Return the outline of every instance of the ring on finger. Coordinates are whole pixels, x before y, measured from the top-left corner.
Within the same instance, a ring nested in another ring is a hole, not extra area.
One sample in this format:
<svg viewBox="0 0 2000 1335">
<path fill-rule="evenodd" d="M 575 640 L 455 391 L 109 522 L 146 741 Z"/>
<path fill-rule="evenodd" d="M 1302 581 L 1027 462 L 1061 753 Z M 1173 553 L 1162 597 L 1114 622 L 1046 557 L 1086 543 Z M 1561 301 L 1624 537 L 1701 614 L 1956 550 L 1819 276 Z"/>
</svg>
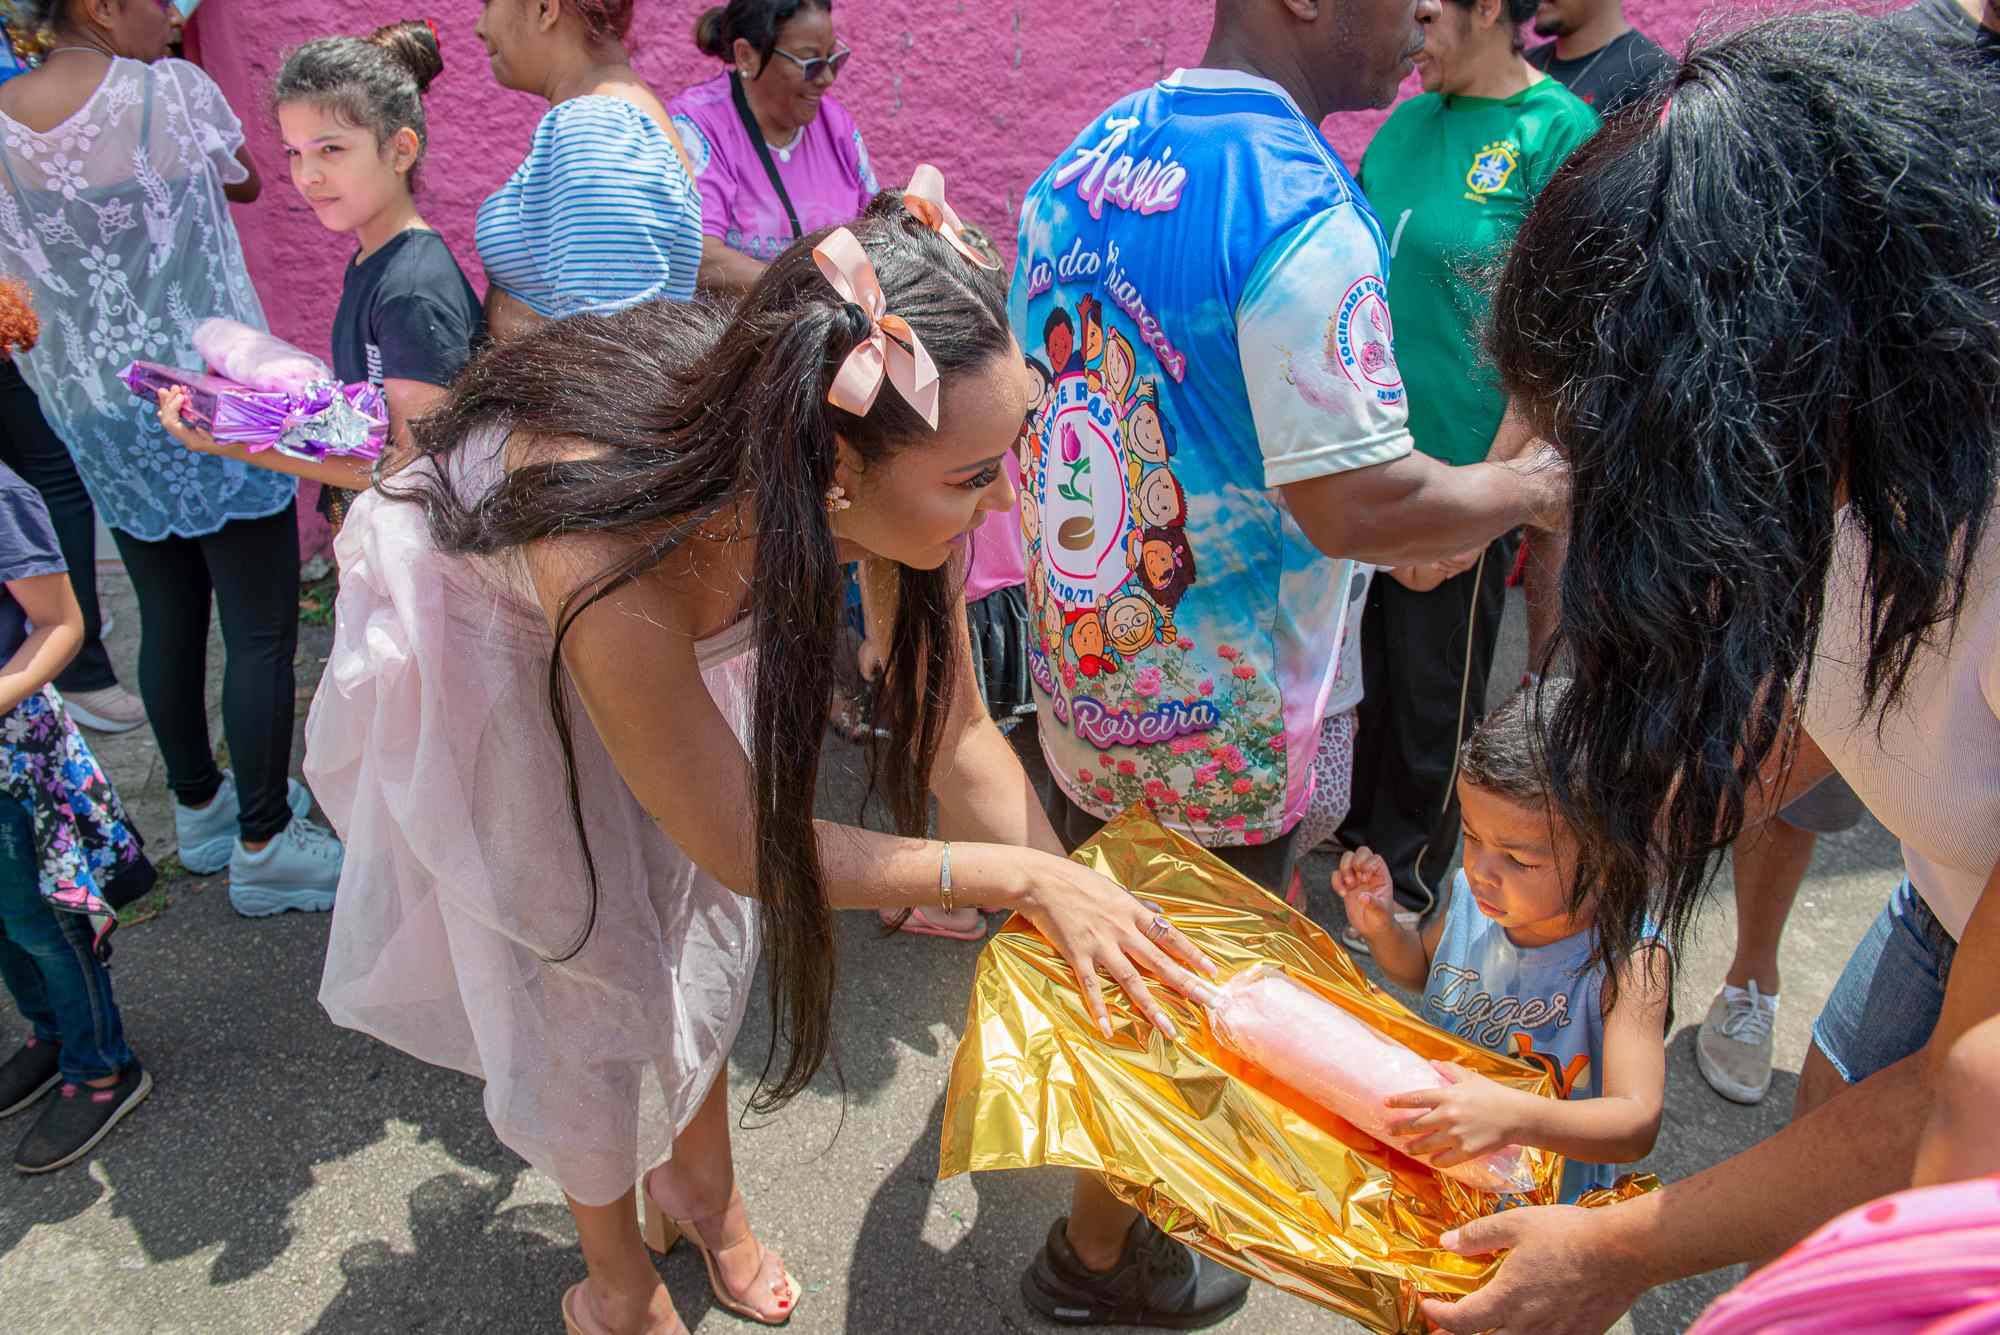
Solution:
<svg viewBox="0 0 2000 1335">
<path fill-rule="evenodd" d="M 1163 939 L 1172 926 L 1164 913 L 1156 912 L 1151 922 L 1145 930 L 1145 934 L 1148 939 L 1156 944 Z"/>
</svg>

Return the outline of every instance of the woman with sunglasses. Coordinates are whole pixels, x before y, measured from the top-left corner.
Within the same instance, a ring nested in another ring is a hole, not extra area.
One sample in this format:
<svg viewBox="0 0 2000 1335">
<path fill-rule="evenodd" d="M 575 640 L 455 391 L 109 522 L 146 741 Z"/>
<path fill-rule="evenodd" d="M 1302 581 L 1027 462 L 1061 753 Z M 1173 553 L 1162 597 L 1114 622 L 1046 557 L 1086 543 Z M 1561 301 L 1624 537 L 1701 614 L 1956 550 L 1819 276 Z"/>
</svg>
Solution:
<svg viewBox="0 0 2000 1335">
<path fill-rule="evenodd" d="M 732 0 L 705 11 L 695 28 L 699 50 L 732 66 L 726 73 L 686 90 L 670 104 L 674 125 L 686 147 L 700 189 L 703 239 L 699 286 L 722 294 L 748 291 L 768 263 L 802 234 L 858 217 L 879 188 L 858 128 L 829 90 L 852 52 L 837 40 L 831 16 L 832 0 Z"/>
</svg>

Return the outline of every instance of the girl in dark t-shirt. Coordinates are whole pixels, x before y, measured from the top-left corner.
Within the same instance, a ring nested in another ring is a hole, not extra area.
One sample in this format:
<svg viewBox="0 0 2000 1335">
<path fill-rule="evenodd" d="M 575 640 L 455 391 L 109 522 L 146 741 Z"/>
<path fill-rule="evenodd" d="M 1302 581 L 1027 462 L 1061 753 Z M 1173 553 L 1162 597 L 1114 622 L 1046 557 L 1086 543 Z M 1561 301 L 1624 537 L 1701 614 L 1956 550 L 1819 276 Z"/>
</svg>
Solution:
<svg viewBox="0 0 2000 1335">
<path fill-rule="evenodd" d="M 413 193 L 428 141 L 422 94 L 443 66 L 435 32 L 426 23 L 406 22 L 384 27 L 367 38 L 333 37 L 309 41 L 292 52 L 276 77 L 274 95 L 293 183 L 324 227 L 353 234 L 360 248 L 347 267 L 333 328 L 332 369 L 343 383 L 372 383 L 384 390 L 392 421 L 387 456 L 408 444 L 409 423 L 436 404 L 485 332 L 480 303 L 444 241 L 419 215 Z M 269 450 L 253 454 L 186 427 L 180 420 L 178 391 L 163 398 L 162 423 L 190 449 L 218 453 L 322 483 L 320 510 L 337 528 L 351 494 L 372 484 L 370 461 L 338 456 L 314 463 Z"/>
</svg>

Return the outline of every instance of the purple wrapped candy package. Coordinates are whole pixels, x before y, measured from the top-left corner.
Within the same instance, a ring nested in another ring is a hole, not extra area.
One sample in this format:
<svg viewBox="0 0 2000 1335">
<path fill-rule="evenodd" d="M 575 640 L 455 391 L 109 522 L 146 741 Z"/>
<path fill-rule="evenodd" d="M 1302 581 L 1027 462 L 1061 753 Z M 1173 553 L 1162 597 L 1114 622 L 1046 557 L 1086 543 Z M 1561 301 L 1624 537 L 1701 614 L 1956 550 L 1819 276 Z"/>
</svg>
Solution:
<svg viewBox="0 0 2000 1335">
<path fill-rule="evenodd" d="M 189 394 L 184 420 L 224 442 L 241 444 L 252 453 L 273 449 L 293 457 L 316 461 L 334 455 L 367 459 L 378 458 L 387 435 L 389 415 L 383 393 L 372 385 L 320 381 L 298 391 L 259 390 L 215 374 L 189 371 L 148 362 L 134 362 L 121 375 L 134 395 L 151 402 L 160 390 L 183 386 Z"/>
</svg>

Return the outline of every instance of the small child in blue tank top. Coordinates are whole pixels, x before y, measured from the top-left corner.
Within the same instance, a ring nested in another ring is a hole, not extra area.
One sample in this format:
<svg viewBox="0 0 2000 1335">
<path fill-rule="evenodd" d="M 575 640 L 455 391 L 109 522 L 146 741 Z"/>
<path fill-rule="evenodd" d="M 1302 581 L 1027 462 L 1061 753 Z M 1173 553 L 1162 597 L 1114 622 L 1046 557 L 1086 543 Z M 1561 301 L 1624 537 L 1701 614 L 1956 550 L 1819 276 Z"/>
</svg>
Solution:
<svg viewBox="0 0 2000 1335">
<path fill-rule="evenodd" d="M 1420 932 L 1396 920 L 1386 864 L 1366 847 L 1345 854 L 1332 880 L 1351 921 L 1389 977 L 1404 988 L 1423 991 L 1421 1018 L 1463 1039 L 1541 1066 L 1553 1076 L 1561 1100 L 1533 1097 L 1452 1065 L 1441 1066 L 1451 1086 L 1390 1098 L 1390 1106 L 1409 1109 L 1404 1147 L 1446 1167 L 1508 1144 L 1536 1145 L 1568 1159 L 1561 1190 L 1565 1203 L 1616 1180 L 1620 1169 L 1652 1151 L 1662 1116 L 1671 983 L 1671 958 L 1648 922 L 1639 951 L 1609 970 L 1591 960 L 1597 943 L 1593 897 L 1572 894 L 1578 844 L 1549 799 L 1538 715 L 1553 710 L 1565 684 L 1551 681 L 1521 692 L 1477 727 L 1461 749 L 1457 779 L 1464 836 L 1463 862 L 1442 908 Z"/>
</svg>

